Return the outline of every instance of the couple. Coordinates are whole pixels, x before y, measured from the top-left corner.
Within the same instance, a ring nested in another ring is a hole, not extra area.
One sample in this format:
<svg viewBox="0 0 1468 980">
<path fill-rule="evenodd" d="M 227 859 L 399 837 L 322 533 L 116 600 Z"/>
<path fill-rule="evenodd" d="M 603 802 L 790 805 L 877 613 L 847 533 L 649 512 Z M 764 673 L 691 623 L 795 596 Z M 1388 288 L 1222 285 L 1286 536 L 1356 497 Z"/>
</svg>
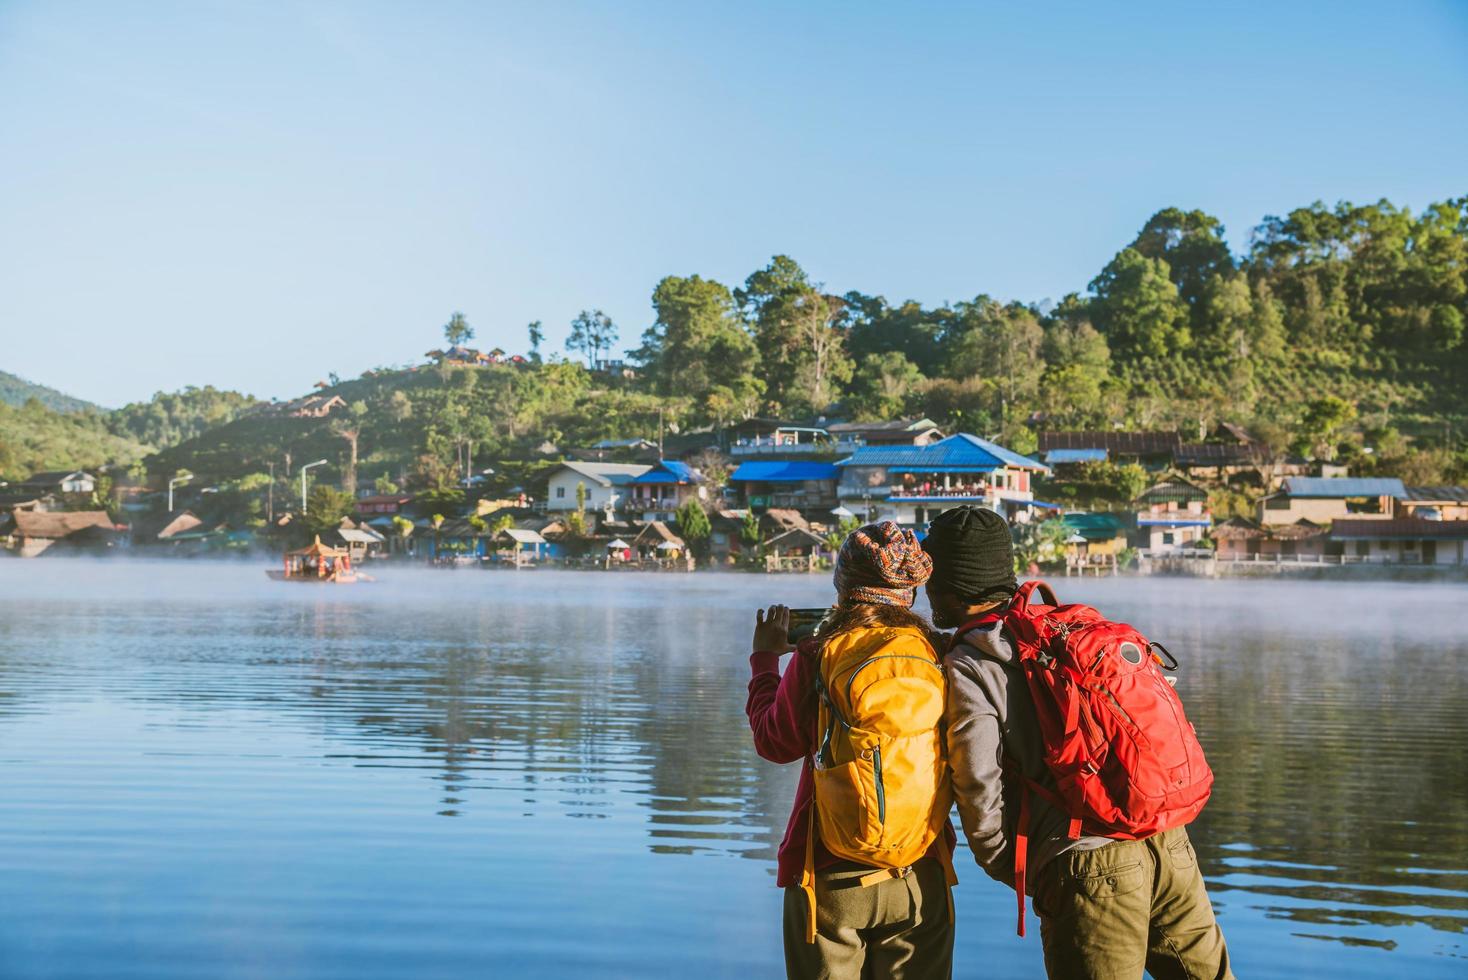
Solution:
<svg viewBox="0 0 1468 980">
<path fill-rule="evenodd" d="M 974 860 L 992 877 L 1016 888 L 1022 936 L 1025 893 L 1034 900 L 1048 976 L 1068 980 L 1091 978 L 1231 978 L 1227 952 L 1184 826 L 1206 800 L 1211 775 L 1143 636 L 1082 606 L 1028 606 L 1033 585 L 1020 589 L 1014 576 L 1010 526 L 993 511 L 964 506 L 940 514 L 923 541 L 891 521 L 865 526 L 848 535 L 838 554 L 834 578 L 838 600 L 815 635 L 793 646 L 788 639 L 789 610 L 779 605 L 757 615 L 747 711 L 757 752 L 774 763 L 805 761 L 778 860 L 778 884 L 785 888 L 784 942 L 790 978 L 946 978 L 952 976 L 954 834 L 947 815 L 955 796 Z M 1187 805 L 1127 824 L 1128 779 L 1145 767 L 1150 744 L 1144 735 L 1155 708 L 1186 731 L 1155 752 L 1173 759 L 1150 772 Z M 1074 656 L 1091 668 L 1054 703 L 1036 683 L 1048 682 L 1086 636 L 1101 640 Z M 1102 726 L 1074 707 L 1077 690 L 1093 688 L 1110 699 Z M 911 609 L 918 586 L 925 586 L 936 624 L 954 635 L 937 634 Z M 1122 803 L 1103 820 L 1095 806 L 1119 771 Z M 1084 776 L 1067 776 L 1062 760 L 1078 744 Z M 1133 747 L 1105 753 L 1108 736 Z M 1191 768 L 1177 762 L 1189 744 Z M 795 651 L 782 676 L 780 657 Z M 1079 785 L 1092 794 L 1078 804 Z"/>
</svg>

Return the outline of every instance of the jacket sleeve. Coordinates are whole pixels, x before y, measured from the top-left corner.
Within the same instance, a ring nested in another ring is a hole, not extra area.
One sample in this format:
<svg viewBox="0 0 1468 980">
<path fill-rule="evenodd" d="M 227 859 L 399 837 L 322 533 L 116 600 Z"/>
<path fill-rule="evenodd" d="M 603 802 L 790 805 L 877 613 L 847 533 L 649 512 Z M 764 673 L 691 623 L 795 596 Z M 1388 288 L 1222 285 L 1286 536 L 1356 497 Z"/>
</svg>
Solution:
<svg viewBox="0 0 1468 980">
<path fill-rule="evenodd" d="M 1013 831 L 1014 819 L 1008 814 L 1002 776 L 1002 734 L 998 710 L 965 656 L 947 657 L 947 749 L 954 790 L 964 832 L 976 861 L 990 877 L 1013 886 Z"/>
<path fill-rule="evenodd" d="M 814 735 L 813 672 L 815 659 L 809 646 L 803 643 L 791 657 L 783 676 L 778 672 L 780 654 L 756 651 L 750 658 L 752 676 L 748 686 L 746 709 L 756 751 L 764 759 L 781 764 L 801 760 L 811 752 Z"/>
</svg>

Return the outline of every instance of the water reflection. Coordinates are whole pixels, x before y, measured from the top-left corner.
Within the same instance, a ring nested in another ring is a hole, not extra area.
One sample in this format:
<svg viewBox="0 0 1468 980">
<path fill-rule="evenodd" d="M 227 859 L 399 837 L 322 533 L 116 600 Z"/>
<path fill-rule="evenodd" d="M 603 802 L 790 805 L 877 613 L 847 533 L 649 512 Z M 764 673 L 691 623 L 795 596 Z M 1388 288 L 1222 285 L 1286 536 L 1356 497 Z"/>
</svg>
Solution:
<svg viewBox="0 0 1468 980">
<path fill-rule="evenodd" d="M 170 823 L 170 846 L 213 846 L 186 817 L 223 791 L 232 809 L 211 814 L 207 833 L 227 835 L 256 820 L 271 823 L 285 847 L 334 828 L 299 824 L 318 808 L 372 841 L 410 839 L 421 861 L 501 863 L 539 877 L 537 896 L 504 896 L 497 915 L 547 913 L 575 924 L 573 939 L 547 950 L 505 923 L 492 928 L 501 949 L 488 962 L 541 968 L 588 945 L 599 964 L 646 965 L 642 941 L 672 928 L 719 942 L 729 970 L 764 975 L 779 957 L 774 921 L 761 921 L 732 936 L 696 911 L 736 903 L 774 915 L 769 879 L 795 775 L 754 757 L 743 716 L 748 611 L 777 587 L 802 605 L 822 600 L 827 583 L 806 579 L 453 572 L 389 573 L 371 588 L 301 589 L 253 581 L 259 570 L 226 566 L 97 566 L 83 575 L 18 577 L 11 562 L 0 570 L 9 589 L 0 629 L 0 772 L 7 774 L 0 870 L 26 864 L 16 856 L 86 851 L 90 835 L 144 833 L 109 794 Z M 1258 976 L 1298 972 L 1455 974 L 1468 912 L 1468 792 L 1465 643 L 1452 588 L 1104 581 L 1065 584 L 1066 596 L 1098 602 L 1185 654 L 1180 688 L 1219 778 L 1214 798 L 1193 833 L 1243 972 Z M 959 895 L 977 909 L 961 928 L 958 959 L 1033 969 L 1038 951 L 1003 936 L 1004 894 L 970 870 Z M 375 922 L 414 969 L 432 952 L 386 909 Z M 309 922 L 320 905 L 269 882 L 251 900 L 274 903 Z M 670 971 L 706 960 L 710 951 L 685 938 L 658 949 Z M 455 868 L 416 881 L 424 907 L 437 907 Z M 583 890 L 629 904 L 600 912 L 578 906 Z M 621 874 L 660 895 L 634 901 L 612 883 Z M 51 816 L 92 796 L 105 804 L 56 824 Z M 752 876 L 695 858 L 754 858 Z M 546 858 L 566 851 L 578 856 L 565 870 Z M 0 901 L 20 886 L 0 875 Z M 667 901 L 657 915 L 636 902 Z M 482 954 L 459 951 L 456 968 Z"/>
</svg>

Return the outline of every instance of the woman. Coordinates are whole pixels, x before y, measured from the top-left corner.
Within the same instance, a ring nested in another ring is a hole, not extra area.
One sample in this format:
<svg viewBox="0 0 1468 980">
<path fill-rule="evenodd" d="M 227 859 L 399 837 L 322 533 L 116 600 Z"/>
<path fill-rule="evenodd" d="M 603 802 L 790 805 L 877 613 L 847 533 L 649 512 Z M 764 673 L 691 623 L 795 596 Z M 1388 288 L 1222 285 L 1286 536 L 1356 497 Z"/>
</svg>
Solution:
<svg viewBox="0 0 1468 980">
<path fill-rule="evenodd" d="M 944 687 L 928 624 L 911 610 L 916 588 L 926 581 L 933 566 L 913 534 L 890 521 L 852 531 L 839 550 L 834 577 L 837 601 L 817 635 L 793 648 L 788 639 L 789 609 L 778 604 L 756 614 L 747 711 L 758 754 L 777 764 L 803 760 L 795 801 L 778 857 L 777 884 L 785 889 L 784 943 L 789 978 L 950 978 L 954 924 L 949 890 L 954 836 L 947 819 L 950 799 L 939 731 Z M 862 811 L 851 834 L 843 833 L 842 804 Z M 880 694 L 884 683 L 903 684 L 901 697 Z M 778 659 L 794 648 L 794 654 L 782 677 Z M 841 746 L 858 734 L 867 739 L 854 750 Z M 885 784 L 881 751 L 890 753 Z M 870 853 L 868 862 L 851 858 Z"/>
</svg>

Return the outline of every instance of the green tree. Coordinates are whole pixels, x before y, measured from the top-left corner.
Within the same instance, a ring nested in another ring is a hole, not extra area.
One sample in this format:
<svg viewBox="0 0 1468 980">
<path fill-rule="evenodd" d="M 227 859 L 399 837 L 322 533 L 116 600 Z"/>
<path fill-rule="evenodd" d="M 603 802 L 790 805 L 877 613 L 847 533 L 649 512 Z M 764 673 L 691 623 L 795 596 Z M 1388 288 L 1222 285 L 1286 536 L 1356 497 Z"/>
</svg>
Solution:
<svg viewBox="0 0 1468 980">
<path fill-rule="evenodd" d="M 1186 348 L 1191 340 L 1188 324 L 1188 311 L 1169 275 L 1170 270 L 1165 260 L 1147 257 L 1129 247 L 1117 255 L 1090 285 L 1096 296 L 1090 307 L 1095 325 L 1106 337 L 1113 352 L 1128 358 L 1162 358 Z"/>
<path fill-rule="evenodd" d="M 1196 311 L 1209 281 L 1216 276 L 1227 278 L 1234 272 L 1235 263 L 1224 238 L 1224 227 L 1218 219 L 1199 210 L 1186 211 L 1176 208 L 1168 208 L 1153 214 L 1130 247 L 1145 257 L 1165 261 L 1171 279 L 1183 301 Z"/>
<path fill-rule="evenodd" d="M 1019 303 L 1001 304 L 987 296 L 981 295 L 971 302 L 956 304 L 951 322 L 945 330 L 944 342 L 950 375 L 957 378 L 981 378 L 995 395 L 994 413 L 1001 427 L 1008 421 L 1012 406 L 1033 403 L 1044 366 L 1040 353 L 1045 335 L 1034 313 Z"/>
<path fill-rule="evenodd" d="M 842 324 L 845 304 L 841 298 L 824 294 L 789 256 L 775 256 L 767 267 L 750 275 L 735 296 L 752 326 L 769 390 L 779 393 L 782 408 L 788 412 L 822 411 L 829 406 L 852 376 L 854 365 L 846 350 Z"/>
<path fill-rule="evenodd" d="M 350 515 L 355 505 L 355 499 L 350 495 L 323 484 L 317 484 L 311 488 L 307 498 L 307 507 L 303 518 L 306 529 L 312 535 L 323 534 L 340 526 L 342 520 Z"/>
<path fill-rule="evenodd" d="M 594 367 L 600 359 L 602 351 L 609 350 L 618 339 L 618 331 L 612 320 L 600 310 L 582 310 L 572 322 L 572 330 L 566 344 L 568 350 L 581 352 L 587 357 L 589 366 Z"/>
<path fill-rule="evenodd" d="M 694 554 L 701 557 L 706 554 L 712 527 L 703 506 L 697 498 L 690 496 L 678 509 L 676 517 L 679 533 Z"/>
<path fill-rule="evenodd" d="M 542 321 L 536 320 L 529 323 L 527 329 L 530 347 L 528 359 L 537 364 L 541 362 L 540 346 L 544 340 L 544 333 Z"/>
<path fill-rule="evenodd" d="M 446 343 L 451 346 L 458 346 L 466 343 L 474 337 L 474 331 L 461 312 L 455 311 L 448 322 L 443 328 L 443 332 Z"/>
<path fill-rule="evenodd" d="M 733 296 L 725 285 L 696 276 L 686 277 L 667 276 L 655 288 L 652 299 L 657 319 L 645 333 L 636 357 L 644 364 L 655 390 L 662 395 L 690 398 L 703 403 L 711 421 L 724 422 L 750 415 L 766 387 L 755 375 L 759 355 L 735 308 Z"/>
<path fill-rule="evenodd" d="M 1342 429 L 1356 417 L 1355 406 L 1335 396 L 1329 395 L 1309 401 L 1306 405 L 1297 427 L 1297 434 L 1293 448 L 1297 453 L 1328 459 L 1333 458 L 1335 451 L 1335 441 Z"/>
<path fill-rule="evenodd" d="M 857 419 L 892 419 L 902 415 L 910 399 L 916 394 L 923 380 L 922 372 L 898 350 L 865 355 L 856 373 L 845 404 Z"/>
</svg>

